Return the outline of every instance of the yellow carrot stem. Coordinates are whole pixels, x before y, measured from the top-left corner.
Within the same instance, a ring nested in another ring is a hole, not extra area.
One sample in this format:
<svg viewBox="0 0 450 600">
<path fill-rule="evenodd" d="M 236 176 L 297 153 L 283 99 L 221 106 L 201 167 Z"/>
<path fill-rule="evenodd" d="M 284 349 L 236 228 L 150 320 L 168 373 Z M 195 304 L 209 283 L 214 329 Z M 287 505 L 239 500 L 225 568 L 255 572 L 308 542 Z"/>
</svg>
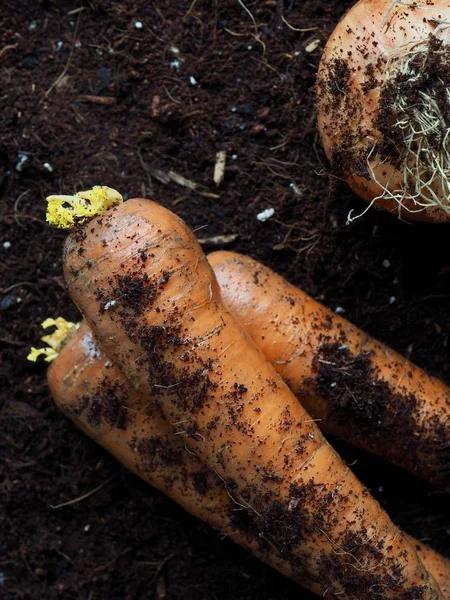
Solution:
<svg viewBox="0 0 450 600">
<path fill-rule="evenodd" d="M 82 223 L 104 212 L 110 208 L 123 202 L 123 197 L 119 192 L 106 186 L 95 186 L 90 190 L 79 192 L 73 196 L 67 195 L 52 195 L 47 198 L 48 205 L 46 218 L 48 223 L 62 229 L 69 229 L 73 227 L 78 223 Z"/>
<path fill-rule="evenodd" d="M 39 349 L 32 347 L 27 357 L 28 361 L 35 362 L 39 356 L 44 355 L 46 362 L 51 362 L 57 357 L 62 346 L 70 333 L 77 330 L 80 324 L 69 322 L 60 316 L 55 319 L 51 318 L 47 318 L 41 325 L 43 329 L 47 329 L 50 327 L 55 326 L 56 328 L 53 333 L 41 337 L 41 340 L 49 346 Z"/>
</svg>

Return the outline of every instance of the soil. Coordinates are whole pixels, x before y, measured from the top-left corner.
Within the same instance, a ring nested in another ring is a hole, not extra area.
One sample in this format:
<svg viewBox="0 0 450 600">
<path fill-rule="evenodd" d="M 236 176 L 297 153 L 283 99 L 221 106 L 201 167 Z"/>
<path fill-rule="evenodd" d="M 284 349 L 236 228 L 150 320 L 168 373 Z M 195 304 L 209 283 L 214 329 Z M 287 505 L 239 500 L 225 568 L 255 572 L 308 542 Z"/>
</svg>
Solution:
<svg viewBox="0 0 450 600">
<path fill-rule="evenodd" d="M 326 175 L 328 167 L 317 134 L 314 111 L 315 75 L 324 43 L 351 0 L 279 1 L 200 0 L 48 1 L 19 0 L 9 12 L 3 7 L 0 34 L 0 230 L 1 407 L 0 452 L 0 578 L 8 599 L 267 599 L 313 598 L 183 511 L 127 471 L 79 431 L 54 406 L 46 385 L 45 363 L 31 364 L 25 357 L 41 336 L 40 323 L 48 316 L 78 319 L 62 279 L 61 250 L 65 235 L 45 224 L 45 196 L 54 192 L 71 193 L 98 184 L 114 186 L 127 197 L 150 196 L 180 214 L 206 241 L 219 235 L 234 235 L 229 243 L 205 242 L 205 250 L 229 248 L 258 258 L 333 309 L 450 384 L 448 345 L 450 330 L 450 259 L 448 253 L 449 225 L 408 224 L 375 209 L 346 227 L 349 209 L 362 210 L 364 204 L 341 183 Z M 450 557 L 449 498 L 409 475 L 359 451 L 332 440 L 399 525 Z M 223 182 L 217 187 L 212 179 L 217 152 L 228 152 Z M 263 223 L 255 215 L 271 207 L 275 214 Z M 180 176 L 197 184 L 193 191 Z"/>
</svg>

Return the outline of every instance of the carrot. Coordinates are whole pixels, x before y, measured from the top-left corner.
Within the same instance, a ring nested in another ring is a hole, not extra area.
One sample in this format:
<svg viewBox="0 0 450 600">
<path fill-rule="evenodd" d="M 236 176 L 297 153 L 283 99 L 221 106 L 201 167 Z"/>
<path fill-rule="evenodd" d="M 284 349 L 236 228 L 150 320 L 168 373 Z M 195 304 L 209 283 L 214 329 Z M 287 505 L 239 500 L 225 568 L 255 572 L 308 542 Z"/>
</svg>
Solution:
<svg viewBox="0 0 450 600">
<path fill-rule="evenodd" d="M 48 370 L 48 380 L 51 393 L 58 406 L 80 428 L 133 472 L 180 504 L 185 510 L 219 530 L 288 577 L 293 577 L 292 568 L 269 545 L 265 540 L 254 535 L 247 527 L 247 520 L 242 517 L 242 508 L 228 495 L 222 482 L 212 470 L 206 468 L 193 454 L 188 452 L 181 437 L 174 435 L 173 428 L 149 402 L 146 396 L 133 388 L 115 365 L 106 357 L 86 323 L 82 323 L 77 331 L 71 335 Z M 425 554 L 433 561 L 430 570 L 440 577 L 436 566 L 441 557 L 428 547 Z"/>
<path fill-rule="evenodd" d="M 80 328 L 66 343 L 48 371 L 49 386 L 56 403 L 78 426 L 121 461 L 126 467 L 182 505 L 184 509 L 216 528 L 285 575 L 293 578 L 292 568 L 266 541 L 246 526 L 248 521 L 242 517 L 242 509 L 232 500 L 223 483 L 212 471 L 205 468 L 198 458 L 188 452 L 179 436 L 174 436 L 172 426 L 151 408 L 147 398 L 132 388 L 120 372 L 103 353 L 87 325 L 83 323 Z M 435 578 L 445 598 L 450 596 L 450 562 L 429 547 L 409 538 L 426 568 Z"/>
<path fill-rule="evenodd" d="M 97 217 L 66 240 L 63 265 L 71 294 L 108 356 L 118 365 L 132 385 L 140 389 L 186 441 L 187 447 L 222 478 L 230 494 L 246 509 L 255 529 L 280 551 L 293 569 L 296 579 L 325 597 L 340 594 L 349 599 L 395 598 L 401 600 L 443 598 L 437 584 L 425 569 L 412 546 L 328 444 L 313 421 L 268 362 L 222 303 L 217 282 L 192 232 L 178 217 L 150 200 L 134 199 Z"/>
<path fill-rule="evenodd" d="M 310 414 L 316 419 L 322 431 L 344 439 L 420 476 L 450 492 L 450 390 L 440 381 L 432 377 L 400 355 L 364 333 L 346 320 L 325 307 L 263 265 L 247 257 L 229 252 L 215 252 L 208 257 L 218 279 L 224 301 Z"/>
</svg>

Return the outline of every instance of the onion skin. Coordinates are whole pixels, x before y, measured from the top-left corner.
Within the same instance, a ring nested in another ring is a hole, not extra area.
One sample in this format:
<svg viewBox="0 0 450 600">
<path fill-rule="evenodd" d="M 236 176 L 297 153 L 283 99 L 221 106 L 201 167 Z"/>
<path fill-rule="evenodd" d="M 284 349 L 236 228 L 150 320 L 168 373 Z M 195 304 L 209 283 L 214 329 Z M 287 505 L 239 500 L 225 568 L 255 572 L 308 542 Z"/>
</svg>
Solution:
<svg viewBox="0 0 450 600">
<path fill-rule="evenodd" d="M 366 201 L 409 220 L 450 222 L 450 205 L 448 211 L 435 204 L 419 211 L 413 200 L 405 199 L 400 205 L 394 198 L 381 198 L 373 202 L 383 191 L 380 183 L 392 191 L 402 187 L 403 173 L 392 161 L 384 161 L 382 165 L 378 154 L 368 156 L 371 147 L 384 141 L 376 122 L 380 104 L 380 97 L 386 84 L 387 57 L 407 45 L 430 39 L 430 33 L 440 41 L 450 34 L 449 28 L 444 29 L 437 27 L 436 19 L 450 22 L 450 1 L 439 0 L 429 3 L 424 0 L 407 6 L 394 3 L 390 0 L 361 0 L 344 15 L 332 34 L 325 48 L 319 68 L 317 80 L 317 113 L 318 125 L 324 148 L 336 175 L 345 179 L 353 191 Z M 361 161 L 354 160 L 354 164 L 341 167 L 335 153 L 347 142 L 354 155 L 360 150 Z M 448 206 L 448 194 L 437 184 L 432 183 L 430 188 Z M 367 66 L 372 65 L 371 81 L 369 81 Z M 367 162 L 373 170 L 372 175 L 367 167 Z"/>
</svg>

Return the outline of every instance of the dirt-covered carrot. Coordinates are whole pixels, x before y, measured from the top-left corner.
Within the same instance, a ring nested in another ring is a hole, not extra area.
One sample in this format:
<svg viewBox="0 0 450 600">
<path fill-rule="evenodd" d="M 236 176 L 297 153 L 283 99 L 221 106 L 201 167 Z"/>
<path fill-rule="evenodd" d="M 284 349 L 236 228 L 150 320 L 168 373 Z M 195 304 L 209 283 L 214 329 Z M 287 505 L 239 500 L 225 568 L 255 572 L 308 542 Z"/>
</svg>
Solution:
<svg viewBox="0 0 450 600">
<path fill-rule="evenodd" d="M 220 478 L 207 468 L 193 455 L 186 450 L 183 440 L 174 434 L 172 426 L 155 411 L 147 398 L 132 388 L 120 372 L 104 354 L 86 324 L 82 324 L 79 330 L 71 336 L 49 369 L 48 376 L 51 392 L 58 406 L 84 431 L 114 455 L 128 468 L 178 502 L 183 508 L 211 525 L 287 576 L 292 577 L 293 573 L 289 564 L 263 537 L 259 537 L 249 526 L 244 510 L 232 500 Z M 435 578 L 444 596 L 450 597 L 450 562 L 429 547 L 410 539 L 426 568 Z"/>
<path fill-rule="evenodd" d="M 214 275 L 191 231 L 177 216 L 150 200 L 133 199 L 99 216 L 67 238 L 63 266 L 71 294 L 108 356 L 176 429 L 192 452 L 219 475 L 236 502 L 246 508 L 254 528 L 282 553 L 299 581 L 327 598 L 340 594 L 349 599 L 395 598 L 399 600 L 443 598 L 438 586 L 422 564 L 412 546 L 324 439 L 318 428 L 270 364 L 223 305 Z"/>
<path fill-rule="evenodd" d="M 241 322 L 256 344 L 270 361 L 323 431 L 342 438 L 414 473 L 450 491 L 450 390 L 440 381 L 432 377 L 403 357 L 366 334 L 346 320 L 325 307 L 263 265 L 247 257 L 230 252 L 215 252 L 208 257 L 218 279 L 225 304 Z"/>
<path fill-rule="evenodd" d="M 86 433 L 106 449 L 129 469 L 173 499 L 187 511 L 216 528 L 288 577 L 293 576 L 289 563 L 262 538 L 254 535 L 249 528 L 244 509 L 235 502 L 227 492 L 223 483 L 214 472 L 207 468 L 192 454 L 187 451 L 183 439 L 175 435 L 172 425 L 162 417 L 145 395 L 134 389 L 119 370 L 104 354 L 88 326 L 83 322 L 79 329 L 71 335 L 48 370 L 48 380 L 51 393 L 58 406 Z M 426 546 L 425 554 L 420 552 L 421 557 L 433 561 L 428 570 L 439 578 L 446 568 L 441 568 L 439 555 Z M 450 581 L 450 567 L 447 574 Z"/>
</svg>

